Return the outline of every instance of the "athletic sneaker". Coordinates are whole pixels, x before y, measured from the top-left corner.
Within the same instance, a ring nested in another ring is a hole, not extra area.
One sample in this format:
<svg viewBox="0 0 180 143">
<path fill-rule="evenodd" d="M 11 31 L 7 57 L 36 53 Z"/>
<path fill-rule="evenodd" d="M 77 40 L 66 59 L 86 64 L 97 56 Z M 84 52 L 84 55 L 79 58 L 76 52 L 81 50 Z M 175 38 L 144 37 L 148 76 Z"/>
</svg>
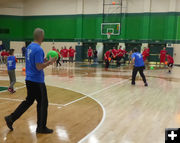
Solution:
<svg viewBox="0 0 180 143">
<path fill-rule="evenodd" d="M 11 92 L 12 94 L 16 92 L 13 88 Z"/>
<path fill-rule="evenodd" d="M 50 134 L 53 133 L 53 130 L 46 127 L 42 128 L 38 128 L 36 129 L 36 133 L 46 134 Z"/>
<path fill-rule="evenodd" d="M 12 88 L 8 88 L 8 90 L 11 94 L 12 91 Z"/>
<path fill-rule="evenodd" d="M 13 126 L 12 128 L 13 122 L 10 116 L 7 116 L 4 118 L 8 127 L 12 132 L 13 130 Z"/>
</svg>

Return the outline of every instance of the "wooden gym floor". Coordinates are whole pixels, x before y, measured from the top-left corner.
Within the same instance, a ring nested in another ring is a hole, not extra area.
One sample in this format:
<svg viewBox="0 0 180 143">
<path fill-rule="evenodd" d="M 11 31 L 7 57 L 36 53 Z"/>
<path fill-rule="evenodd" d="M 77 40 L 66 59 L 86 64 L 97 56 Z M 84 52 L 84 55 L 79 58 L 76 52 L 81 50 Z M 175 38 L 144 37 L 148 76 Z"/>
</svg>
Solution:
<svg viewBox="0 0 180 143">
<path fill-rule="evenodd" d="M 137 79 L 136 86 L 131 86 L 131 69 L 127 67 L 117 68 L 113 68 L 106 71 L 102 68 L 98 67 L 90 67 L 83 64 L 63 65 L 60 69 L 50 67 L 45 70 L 49 102 L 48 127 L 53 128 L 55 133 L 48 135 L 36 135 L 36 103 L 18 120 L 14 124 L 14 131 L 10 133 L 4 122 L 4 117 L 12 112 L 26 96 L 26 89 L 24 84 L 25 74 L 21 70 L 24 65 L 18 64 L 16 72 L 17 78 L 16 88 L 17 92 L 12 95 L 5 91 L 0 91 L 0 143 L 76 143 L 76 142 L 91 143 L 163 143 L 165 139 L 165 128 L 176 128 L 180 127 L 180 92 L 179 88 L 180 84 L 180 68 L 175 67 L 172 74 L 167 73 L 166 69 L 147 70 L 145 73 L 150 87 L 144 87 L 140 77 L 138 75 Z M 5 65 L 0 65 L 0 87 L 7 87 L 9 82 Z"/>
</svg>

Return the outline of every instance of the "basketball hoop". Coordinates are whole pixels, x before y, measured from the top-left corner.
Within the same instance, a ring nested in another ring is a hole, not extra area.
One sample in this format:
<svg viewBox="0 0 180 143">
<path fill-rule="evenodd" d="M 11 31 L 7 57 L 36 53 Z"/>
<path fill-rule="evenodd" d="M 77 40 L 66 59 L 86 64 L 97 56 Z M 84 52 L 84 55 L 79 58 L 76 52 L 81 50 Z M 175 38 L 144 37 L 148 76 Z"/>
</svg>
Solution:
<svg viewBox="0 0 180 143">
<path fill-rule="evenodd" d="M 109 31 L 107 34 L 107 38 L 110 39 L 111 35 L 111 33 Z"/>
</svg>

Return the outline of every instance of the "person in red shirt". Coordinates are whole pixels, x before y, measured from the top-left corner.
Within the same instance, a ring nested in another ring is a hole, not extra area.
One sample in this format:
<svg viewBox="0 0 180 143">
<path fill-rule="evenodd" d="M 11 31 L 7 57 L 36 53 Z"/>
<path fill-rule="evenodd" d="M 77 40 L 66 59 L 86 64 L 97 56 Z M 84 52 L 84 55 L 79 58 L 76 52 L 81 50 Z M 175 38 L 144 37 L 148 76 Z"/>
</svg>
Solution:
<svg viewBox="0 0 180 143">
<path fill-rule="evenodd" d="M 174 60 L 173 57 L 171 57 L 167 52 L 166 55 L 168 63 L 168 68 L 170 74 L 171 72 L 174 64 Z"/>
<path fill-rule="evenodd" d="M 109 50 L 104 54 L 105 66 L 106 71 L 109 67 L 110 60 L 112 52 L 111 48 L 110 50 Z"/>
<path fill-rule="evenodd" d="M 5 63 L 5 61 L 6 51 L 4 50 L 1 52 L 2 62 Z"/>
<path fill-rule="evenodd" d="M 150 50 L 149 46 L 146 50 L 147 54 L 147 56 L 150 56 Z"/>
<path fill-rule="evenodd" d="M 116 47 L 113 47 L 112 52 L 112 58 L 114 61 L 118 59 L 116 57 L 117 55 L 117 51 Z"/>
<path fill-rule="evenodd" d="M 74 50 L 71 46 L 69 49 L 69 63 L 72 62 L 73 63 L 75 52 L 76 52 L 75 49 Z"/>
<path fill-rule="evenodd" d="M 67 63 L 68 54 L 69 50 L 65 48 L 67 47 L 65 46 L 63 50 L 63 63 L 66 62 Z"/>
<path fill-rule="evenodd" d="M 118 67 L 122 64 L 120 62 L 124 54 L 124 53 L 121 46 L 120 47 L 117 51 L 117 67 Z"/>
<path fill-rule="evenodd" d="M 144 48 L 143 53 L 142 51 L 143 59 L 144 63 L 146 61 L 148 56 L 148 52 L 147 48 Z"/>
<path fill-rule="evenodd" d="M 166 48 L 162 48 L 164 49 L 160 51 L 160 64 L 161 66 L 161 62 L 162 64 L 163 62 L 165 67 L 166 54 Z"/>
<path fill-rule="evenodd" d="M 90 65 L 91 63 L 91 62 L 93 55 L 93 51 L 91 47 L 89 47 L 88 52 L 88 61 Z"/>
</svg>

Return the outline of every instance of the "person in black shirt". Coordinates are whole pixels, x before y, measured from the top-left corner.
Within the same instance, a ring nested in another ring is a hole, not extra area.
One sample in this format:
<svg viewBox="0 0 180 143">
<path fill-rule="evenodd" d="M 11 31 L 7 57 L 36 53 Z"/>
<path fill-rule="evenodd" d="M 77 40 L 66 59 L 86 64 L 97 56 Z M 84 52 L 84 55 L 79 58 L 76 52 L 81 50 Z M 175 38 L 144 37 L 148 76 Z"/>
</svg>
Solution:
<svg viewBox="0 0 180 143">
<path fill-rule="evenodd" d="M 98 61 L 98 56 L 97 55 L 98 53 L 96 49 L 93 51 L 94 59 L 94 63 L 97 64 L 98 63 L 97 59 Z"/>
</svg>

